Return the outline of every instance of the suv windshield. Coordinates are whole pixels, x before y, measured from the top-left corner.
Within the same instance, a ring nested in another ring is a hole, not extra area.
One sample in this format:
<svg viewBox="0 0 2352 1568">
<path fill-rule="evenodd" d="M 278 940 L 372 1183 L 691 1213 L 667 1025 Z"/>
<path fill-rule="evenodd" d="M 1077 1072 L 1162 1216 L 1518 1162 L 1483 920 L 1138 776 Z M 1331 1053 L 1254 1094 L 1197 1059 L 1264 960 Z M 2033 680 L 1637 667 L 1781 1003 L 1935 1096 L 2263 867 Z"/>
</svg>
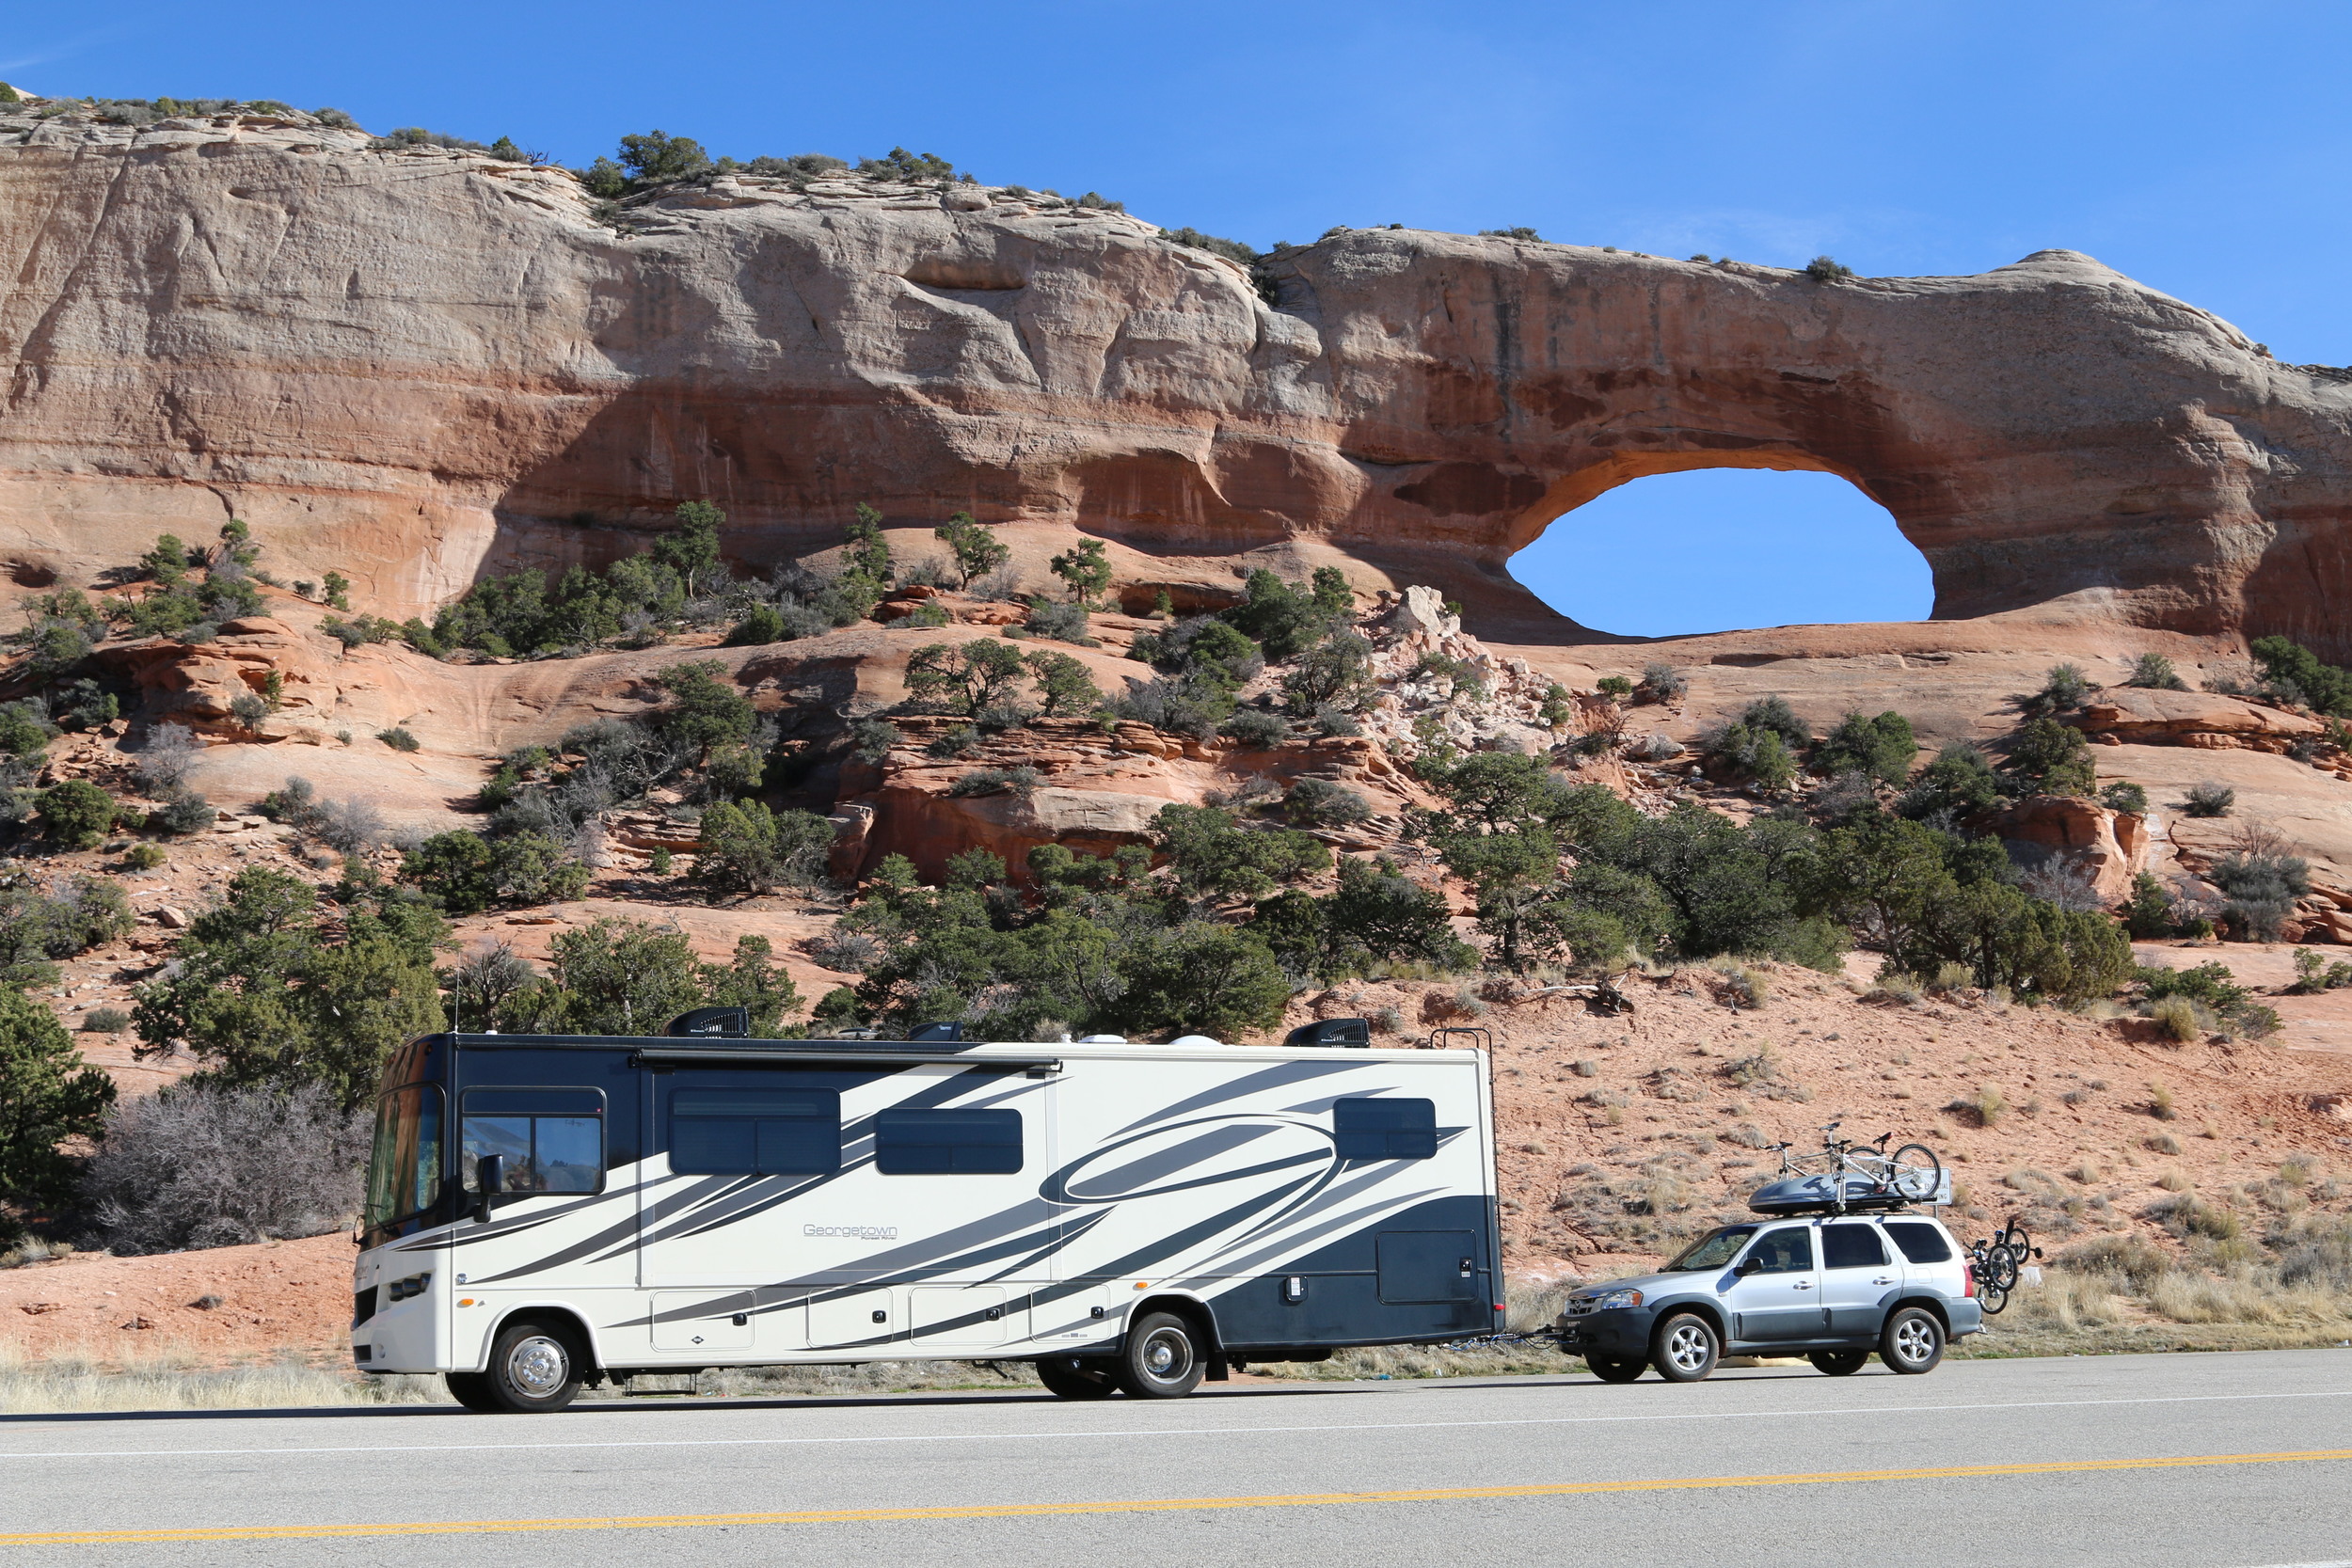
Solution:
<svg viewBox="0 0 2352 1568">
<path fill-rule="evenodd" d="M 439 1195 L 442 1178 L 442 1090 L 436 1085 L 414 1085 L 387 1093 L 380 1101 L 370 1166 L 364 1224 L 372 1228 L 429 1207 Z"/>
<path fill-rule="evenodd" d="M 1757 1226 L 1744 1225 L 1720 1228 L 1700 1239 L 1665 1266 L 1661 1272 L 1688 1272 L 1719 1269 L 1728 1265 L 1750 1237 L 1756 1233 Z"/>
</svg>

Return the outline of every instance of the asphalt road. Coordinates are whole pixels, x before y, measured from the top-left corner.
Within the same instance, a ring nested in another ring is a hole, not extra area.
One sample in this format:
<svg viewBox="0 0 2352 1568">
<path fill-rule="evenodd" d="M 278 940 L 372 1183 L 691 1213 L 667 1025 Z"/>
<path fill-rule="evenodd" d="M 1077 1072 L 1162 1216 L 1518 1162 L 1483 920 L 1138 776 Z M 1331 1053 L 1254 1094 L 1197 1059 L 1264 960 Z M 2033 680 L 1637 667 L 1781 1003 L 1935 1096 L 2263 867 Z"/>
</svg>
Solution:
<svg viewBox="0 0 2352 1568">
<path fill-rule="evenodd" d="M 1699 1386 L 1605 1386 L 1580 1376 L 1339 1385 L 1230 1385 L 1172 1404 L 1074 1403 L 1017 1396 L 602 1403 L 553 1417 L 490 1417 L 412 1409 L 19 1418 L 0 1420 L 0 1560 L 119 1565 L 262 1563 L 536 1564 L 1971 1564 L 2223 1568 L 2352 1562 L 2352 1349 L 2311 1352 L 1952 1363 L 1921 1379 L 1870 1370 L 1843 1381 L 1797 1370 L 1726 1371 Z"/>
</svg>

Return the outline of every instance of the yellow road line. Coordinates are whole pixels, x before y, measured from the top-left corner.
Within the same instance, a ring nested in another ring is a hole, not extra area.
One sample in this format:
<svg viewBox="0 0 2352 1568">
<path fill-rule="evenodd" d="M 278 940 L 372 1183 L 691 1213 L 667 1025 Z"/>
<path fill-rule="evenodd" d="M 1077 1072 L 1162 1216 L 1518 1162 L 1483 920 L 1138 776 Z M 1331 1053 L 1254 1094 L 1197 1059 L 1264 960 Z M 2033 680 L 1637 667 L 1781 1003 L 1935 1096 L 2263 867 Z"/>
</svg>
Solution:
<svg viewBox="0 0 2352 1568">
<path fill-rule="evenodd" d="M 1963 1479 L 2352 1460 L 2352 1449 L 1748 1476 L 1667 1479 L 1310 1494 L 700 1514 L 58 1531 L 0 1535 L 0 1546 L 242 1541 L 728 1527 L 1091 1515 L 1406 1502 L 1502 1499 L 1871 1481 Z"/>
</svg>

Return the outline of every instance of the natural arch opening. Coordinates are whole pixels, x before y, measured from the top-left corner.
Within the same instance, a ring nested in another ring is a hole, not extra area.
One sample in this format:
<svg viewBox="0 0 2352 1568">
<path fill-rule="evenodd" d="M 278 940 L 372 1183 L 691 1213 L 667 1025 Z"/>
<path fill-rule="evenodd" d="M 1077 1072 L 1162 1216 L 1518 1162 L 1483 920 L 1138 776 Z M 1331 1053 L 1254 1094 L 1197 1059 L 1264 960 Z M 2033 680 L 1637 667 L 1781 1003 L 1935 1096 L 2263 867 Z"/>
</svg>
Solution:
<svg viewBox="0 0 2352 1568">
<path fill-rule="evenodd" d="M 1710 468 L 1649 475 L 1614 487 L 1558 518 L 1508 562 L 1512 576 L 1545 604 L 1586 626 L 1621 635 L 1661 637 L 1798 624 L 1927 620 L 1934 600 L 1930 567 L 1886 511 L 1843 477 L 1818 471 Z"/>
</svg>

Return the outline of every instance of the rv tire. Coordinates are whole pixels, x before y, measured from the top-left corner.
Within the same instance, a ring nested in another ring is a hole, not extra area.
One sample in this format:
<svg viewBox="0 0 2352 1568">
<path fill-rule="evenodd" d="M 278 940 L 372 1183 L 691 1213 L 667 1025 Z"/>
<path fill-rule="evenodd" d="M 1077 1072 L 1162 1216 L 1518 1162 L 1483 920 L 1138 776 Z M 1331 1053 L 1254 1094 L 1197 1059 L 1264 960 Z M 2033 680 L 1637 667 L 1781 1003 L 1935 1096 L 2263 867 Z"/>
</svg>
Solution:
<svg viewBox="0 0 2352 1568">
<path fill-rule="evenodd" d="M 1104 1359 L 1070 1356 L 1040 1358 L 1035 1365 L 1041 1380 L 1049 1392 L 1060 1398 L 1077 1400 L 1097 1400 L 1106 1398 L 1119 1391 L 1112 1363 Z"/>
<path fill-rule="evenodd" d="M 581 1386 L 584 1358 L 572 1335 L 557 1324 L 524 1319 L 508 1323 L 496 1337 L 485 1378 L 493 1409 L 508 1413 L 540 1413 L 560 1410 L 571 1403 Z"/>
<path fill-rule="evenodd" d="M 1176 1398 L 1190 1394 L 1201 1380 L 1205 1370 L 1196 1326 L 1176 1314 L 1156 1311 L 1133 1322 L 1116 1366 L 1118 1386 L 1132 1398 Z"/>
<path fill-rule="evenodd" d="M 480 1413 L 501 1413 L 506 1408 L 494 1400 L 486 1374 L 452 1371 L 444 1374 L 444 1381 L 450 1394 L 464 1408 Z"/>
</svg>

